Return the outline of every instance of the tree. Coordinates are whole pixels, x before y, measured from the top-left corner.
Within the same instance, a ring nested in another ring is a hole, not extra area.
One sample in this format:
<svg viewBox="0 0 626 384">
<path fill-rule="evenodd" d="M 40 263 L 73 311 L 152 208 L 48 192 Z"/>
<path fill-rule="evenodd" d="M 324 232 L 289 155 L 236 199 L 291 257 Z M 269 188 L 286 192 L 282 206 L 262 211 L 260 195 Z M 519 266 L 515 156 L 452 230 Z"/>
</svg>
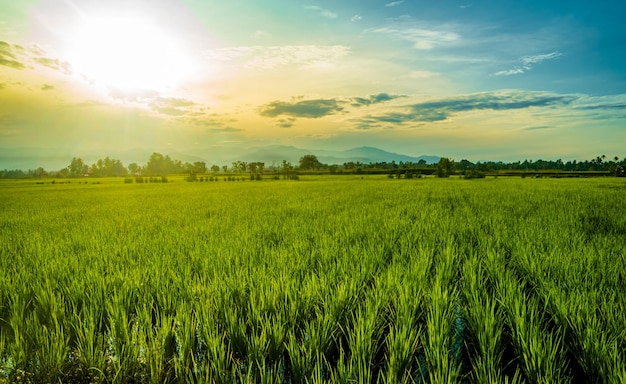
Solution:
<svg viewBox="0 0 626 384">
<path fill-rule="evenodd" d="M 311 154 L 307 154 L 309 155 L 304 155 L 299 161 L 299 168 L 305 170 L 316 170 L 322 168 L 322 163 L 318 160 L 316 156 Z"/>
<path fill-rule="evenodd" d="M 184 168 L 183 164 L 179 161 L 173 161 L 169 156 L 165 156 L 159 153 L 154 152 L 151 156 L 148 162 L 145 167 L 146 172 L 150 175 L 166 175 L 170 173 L 177 173 L 184 172 Z"/>
<path fill-rule="evenodd" d="M 128 165 L 128 170 L 131 174 L 135 175 L 140 173 L 141 172 L 141 168 L 138 164 L 133 162 Z"/>
<path fill-rule="evenodd" d="M 69 166 L 67 167 L 68 173 L 70 177 L 78 177 L 82 175 L 83 169 L 85 164 L 81 158 L 78 158 L 74 157 L 71 162 Z"/>
<path fill-rule="evenodd" d="M 283 178 L 286 179 L 291 179 L 293 176 L 294 171 L 291 163 L 283 159 L 281 169 L 283 174 Z"/>
<path fill-rule="evenodd" d="M 193 167 L 192 168 L 194 173 L 206 173 L 207 171 L 207 167 L 205 162 L 198 161 L 193 163 Z"/>
<path fill-rule="evenodd" d="M 442 157 L 439 162 L 438 162 L 436 171 L 437 175 L 437 177 L 448 177 L 450 176 L 453 165 L 453 161 L 445 157 Z"/>
<path fill-rule="evenodd" d="M 227 165 L 223 165 L 222 168 L 224 173 L 226 173 L 228 168 Z"/>
<path fill-rule="evenodd" d="M 220 171 L 220 167 L 219 166 L 214 164 L 215 165 L 212 165 L 210 169 L 211 169 L 212 172 L 216 173 Z"/>
<path fill-rule="evenodd" d="M 48 176 L 48 173 L 42 167 L 38 167 L 37 169 L 33 171 L 33 177 L 39 178 L 43 177 Z"/>
</svg>

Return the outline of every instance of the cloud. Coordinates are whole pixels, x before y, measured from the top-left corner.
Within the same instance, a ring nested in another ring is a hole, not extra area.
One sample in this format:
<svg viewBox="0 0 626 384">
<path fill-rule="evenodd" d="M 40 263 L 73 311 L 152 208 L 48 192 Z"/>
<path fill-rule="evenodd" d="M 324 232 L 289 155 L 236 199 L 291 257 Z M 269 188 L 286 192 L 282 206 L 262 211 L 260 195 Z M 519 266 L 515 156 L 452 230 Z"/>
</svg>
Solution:
<svg viewBox="0 0 626 384">
<path fill-rule="evenodd" d="M 153 90 L 134 90 L 130 91 L 117 89 L 113 89 L 109 91 L 109 96 L 115 99 L 126 102 L 138 102 L 149 101 L 157 97 L 158 97 L 158 92 Z"/>
<path fill-rule="evenodd" d="M 524 128 L 521 130 L 529 131 L 538 130 L 551 129 L 554 127 L 543 125 L 541 126 L 535 126 Z"/>
<path fill-rule="evenodd" d="M 442 121 L 447 120 L 452 114 L 480 110 L 490 110 L 499 111 L 521 109 L 536 107 L 549 107 L 570 105 L 581 97 L 574 95 L 563 95 L 540 92 L 506 91 L 500 92 L 487 92 L 447 98 L 431 101 L 422 102 L 404 106 L 402 111 L 385 113 L 380 115 L 369 115 L 357 120 L 357 128 L 364 129 L 378 127 L 382 124 L 391 124 L 400 125 L 418 122 L 424 123 Z"/>
<path fill-rule="evenodd" d="M 323 64 L 335 61 L 348 55 L 350 51 L 350 47 L 339 45 L 326 46 L 322 45 L 292 45 L 290 46 L 258 46 L 236 47 L 229 47 L 205 52 L 205 57 L 212 61 L 232 63 L 233 62 L 240 62 L 244 67 L 264 69 L 272 69 L 291 65 L 295 65 L 305 69 L 314 67 Z"/>
<path fill-rule="evenodd" d="M 277 122 L 278 122 L 277 126 L 281 128 L 291 128 L 294 124 L 296 120 L 296 118 L 292 117 L 286 117 L 288 118 L 283 118 L 278 120 Z"/>
<path fill-rule="evenodd" d="M 573 106 L 573 110 L 583 114 L 583 118 L 595 120 L 607 120 L 618 119 L 619 121 L 623 121 L 623 117 L 626 111 L 626 94 L 616 94 L 618 95 L 598 96 L 581 96 Z"/>
<path fill-rule="evenodd" d="M 326 18 L 333 19 L 337 18 L 337 14 L 329 10 L 322 8 L 321 7 L 312 5 L 307 5 L 309 6 L 304 6 L 304 9 L 318 12 L 321 15 Z"/>
<path fill-rule="evenodd" d="M 423 70 L 418 70 L 410 72 L 409 77 L 417 79 L 425 79 L 435 77 L 441 75 L 439 74 L 440 73 Z"/>
<path fill-rule="evenodd" d="M 191 112 L 188 108 L 196 105 L 197 104 L 187 99 L 175 98 L 168 98 L 158 97 L 153 100 L 149 103 L 151 109 L 162 114 L 172 116 L 180 116 L 185 115 Z"/>
<path fill-rule="evenodd" d="M 210 128 L 209 131 L 216 133 L 229 133 L 240 132 L 243 130 L 241 129 L 228 126 L 224 126 L 226 127 L 222 127 Z"/>
<path fill-rule="evenodd" d="M 594 110 L 617 111 L 626 110 L 626 95 L 623 94 L 621 95 L 602 96 L 596 97 L 589 97 L 581 98 L 579 104 L 578 102 L 575 109 L 584 110 Z"/>
<path fill-rule="evenodd" d="M 533 64 L 541 63 L 542 62 L 546 60 L 549 60 L 562 56 L 562 53 L 558 52 L 559 51 L 555 51 L 547 54 L 536 55 L 532 56 L 525 56 L 521 58 L 522 62 L 524 65 L 524 67 L 529 67 Z"/>
<path fill-rule="evenodd" d="M 407 97 L 403 95 L 390 94 L 386 93 L 380 93 L 378 94 L 370 95 L 366 98 L 358 97 L 354 97 L 351 99 L 352 103 L 351 105 L 355 107 L 365 106 L 384 102 L 399 98 Z"/>
<path fill-rule="evenodd" d="M 263 30 L 258 30 L 254 33 L 253 37 L 257 39 L 267 39 L 272 37 L 272 35 L 270 32 Z"/>
<path fill-rule="evenodd" d="M 419 103 L 412 106 L 415 110 L 440 110 L 448 112 L 458 112 L 489 109 L 494 110 L 501 110 L 520 109 L 532 107 L 542 107 L 554 105 L 565 105 L 570 104 L 580 97 L 572 95 L 563 95 L 540 92 L 504 91 L 502 92 L 488 92 L 448 98 L 435 101 Z"/>
<path fill-rule="evenodd" d="M 243 129 L 235 128 L 230 125 L 232 123 L 237 123 L 236 119 L 231 118 L 226 115 L 215 113 L 200 115 L 197 114 L 185 116 L 178 118 L 179 122 L 188 127 L 193 127 L 200 128 L 202 131 L 214 133 L 234 133 L 243 131 Z"/>
<path fill-rule="evenodd" d="M 493 75 L 498 76 L 509 76 L 513 75 L 522 74 L 532 69 L 534 65 L 542 62 L 547 60 L 551 60 L 562 56 L 562 53 L 555 51 L 550 53 L 530 56 L 524 56 L 517 60 L 521 62 L 521 65 L 516 66 L 513 68 L 508 70 L 504 70 L 493 73 Z"/>
<path fill-rule="evenodd" d="M 362 16 L 358 14 L 354 14 L 356 15 L 352 16 L 351 21 L 355 22 L 358 21 L 362 20 Z"/>
<path fill-rule="evenodd" d="M 22 51 L 24 48 L 18 45 L 13 45 L 3 41 L 0 41 L 0 65 L 1 65 L 16 69 L 23 69 L 26 67 L 22 62 L 18 61 L 16 51 Z"/>
<path fill-rule="evenodd" d="M 512 75 L 521 74 L 525 72 L 526 71 L 520 68 L 513 68 L 515 69 L 504 70 L 493 73 L 493 75 L 498 76 L 508 76 Z"/>
<path fill-rule="evenodd" d="M 405 2 L 403 1 L 395 1 L 385 4 L 385 7 L 394 7 L 402 4 L 403 3 Z"/>
<path fill-rule="evenodd" d="M 48 84 L 44 84 L 41 88 L 41 90 L 46 91 L 55 89 L 54 88 L 54 86 Z"/>
<path fill-rule="evenodd" d="M 69 63 L 55 59 L 48 58 L 42 57 L 38 57 L 33 60 L 38 63 L 49 68 L 59 71 L 65 74 L 72 74 L 71 66 Z"/>
<path fill-rule="evenodd" d="M 153 90 L 136 90 L 130 91 L 116 89 L 109 91 L 109 96 L 125 103 L 136 103 L 141 104 L 161 114 L 171 116 L 181 116 L 193 113 L 191 108 L 197 105 L 196 103 L 190 100 L 181 98 L 164 97 L 160 96 L 158 92 Z"/>
<path fill-rule="evenodd" d="M 370 30 L 368 32 L 385 34 L 393 36 L 413 43 L 414 48 L 421 50 L 430 50 L 438 46 L 452 43 L 459 40 L 460 36 L 457 33 L 448 31 L 432 29 L 426 29 L 410 27 L 383 27 Z"/>
<path fill-rule="evenodd" d="M 295 101 L 291 102 L 274 101 L 261 107 L 259 111 L 260 115 L 268 117 L 275 117 L 283 115 L 292 117 L 315 118 L 320 118 L 326 116 L 335 114 L 343 110 L 338 101 L 334 99 L 312 99 L 308 100 Z"/>
</svg>

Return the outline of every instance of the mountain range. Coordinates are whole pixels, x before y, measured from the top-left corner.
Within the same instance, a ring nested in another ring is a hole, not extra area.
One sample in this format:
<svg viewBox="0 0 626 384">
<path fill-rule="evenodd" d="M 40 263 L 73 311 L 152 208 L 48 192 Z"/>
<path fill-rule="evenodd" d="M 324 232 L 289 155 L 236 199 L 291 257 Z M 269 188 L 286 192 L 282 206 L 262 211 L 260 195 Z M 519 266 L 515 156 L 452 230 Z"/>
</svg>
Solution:
<svg viewBox="0 0 626 384">
<path fill-rule="evenodd" d="M 123 164 L 127 165 L 134 162 L 141 165 L 146 164 L 152 153 L 157 152 L 168 155 L 173 159 L 192 163 L 198 161 L 203 161 L 209 166 L 215 164 L 220 165 L 230 165 L 236 161 L 244 161 L 248 162 L 257 161 L 264 162 L 266 166 L 279 165 L 284 159 L 296 165 L 301 157 L 308 154 L 316 155 L 320 162 L 328 164 L 342 164 L 348 162 L 374 163 L 379 162 L 418 162 L 422 160 L 429 164 L 439 162 L 440 156 L 410 156 L 386 151 L 378 148 L 366 146 L 343 150 L 306 149 L 292 146 L 274 145 L 265 146 L 246 148 L 236 148 L 224 146 L 213 146 L 183 151 L 174 151 L 140 148 L 126 150 L 102 151 L 78 151 L 74 149 L 13 148 L 0 148 L 0 169 L 19 169 L 26 170 L 41 167 L 49 171 L 59 170 L 69 165 L 73 157 L 81 157 L 85 163 L 91 165 L 99 159 L 107 157 L 121 160 Z"/>
</svg>

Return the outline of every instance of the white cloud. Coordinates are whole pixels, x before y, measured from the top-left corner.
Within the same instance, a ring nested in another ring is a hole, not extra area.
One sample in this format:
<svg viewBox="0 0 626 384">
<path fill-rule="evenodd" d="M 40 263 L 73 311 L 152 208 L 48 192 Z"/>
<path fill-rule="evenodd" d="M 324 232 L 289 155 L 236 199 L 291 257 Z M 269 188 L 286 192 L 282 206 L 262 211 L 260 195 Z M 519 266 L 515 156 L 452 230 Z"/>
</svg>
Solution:
<svg viewBox="0 0 626 384">
<path fill-rule="evenodd" d="M 435 72 L 424 70 L 418 70 L 410 72 L 409 77 L 418 79 L 422 79 L 431 78 L 437 76 L 441 75 L 440 74 Z"/>
<path fill-rule="evenodd" d="M 309 6 L 304 6 L 304 9 L 309 10 L 315 11 L 317 12 L 324 17 L 331 19 L 337 18 L 338 16 L 337 14 L 329 10 L 322 8 L 318 6 L 308 5 Z"/>
<path fill-rule="evenodd" d="M 457 33 L 446 31 L 424 29 L 408 27 L 410 28 L 395 28 L 383 27 L 381 28 L 374 29 L 370 32 L 389 34 L 413 43 L 413 45 L 416 49 L 425 50 L 430 50 L 440 45 L 451 43 L 457 41 L 460 37 Z"/>
<path fill-rule="evenodd" d="M 362 16 L 358 14 L 356 14 L 351 18 L 351 22 L 352 20 L 353 22 L 362 20 Z"/>
<path fill-rule="evenodd" d="M 508 76 L 512 75 L 521 74 L 525 72 L 523 69 L 519 68 L 514 68 L 516 69 L 512 69 L 495 72 L 493 75 L 498 76 Z"/>
<path fill-rule="evenodd" d="M 254 33 L 253 37 L 257 39 L 267 39 L 272 37 L 272 35 L 270 32 L 263 30 L 258 30 Z"/>
<path fill-rule="evenodd" d="M 395 1 L 385 4 L 385 7 L 392 7 L 397 6 L 403 3 L 405 1 Z"/>
<path fill-rule="evenodd" d="M 529 56 L 524 56 L 519 59 L 522 65 L 520 65 L 508 70 L 504 70 L 493 73 L 493 75 L 498 76 L 509 76 L 513 75 L 522 74 L 532 69 L 534 65 L 542 62 L 547 60 L 551 60 L 559 57 L 563 55 L 563 54 L 557 51 L 546 54 L 535 55 Z"/>
<path fill-rule="evenodd" d="M 525 68 L 530 69 L 532 64 L 535 64 L 543 62 L 543 61 L 553 59 L 562 56 L 562 53 L 558 52 L 559 51 L 555 51 L 547 54 L 536 55 L 532 56 L 525 56 L 521 58 L 521 60 Z"/>
<path fill-rule="evenodd" d="M 350 47 L 339 45 L 328 46 L 318 45 L 294 45 L 290 46 L 259 46 L 237 47 L 229 47 L 205 52 L 205 57 L 212 61 L 231 62 L 239 62 L 245 67 L 252 68 L 269 69 L 291 65 L 295 65 L 304 68 L 310 68 L 324 65 L 330 63 L 348 55 L 350 51 Z"/>
</svg>

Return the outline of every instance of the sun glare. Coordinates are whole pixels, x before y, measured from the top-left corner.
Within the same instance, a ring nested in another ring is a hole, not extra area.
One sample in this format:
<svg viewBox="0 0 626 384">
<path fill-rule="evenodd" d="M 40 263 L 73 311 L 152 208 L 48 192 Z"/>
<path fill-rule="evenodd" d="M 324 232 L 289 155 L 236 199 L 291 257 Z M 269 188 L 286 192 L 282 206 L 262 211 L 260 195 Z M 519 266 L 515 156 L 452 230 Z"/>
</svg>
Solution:
<svg viewBox="0 0 626 384">
<path fill-rule="evenodd" d="M 148 20 L 132 15 L 119 15 L 89 19 L 73 30 L 69 38 L 69 60 L 74 69 L 89 80 L 97 84 L 116 89 L 133 90 L 141 89 L 162 90 L 174 88 L 181 85 L 193 75 L 193 61 L 189 54 L 185 52 L 183 41 L 178 40 L 173 33 Z"/>
</svg>

